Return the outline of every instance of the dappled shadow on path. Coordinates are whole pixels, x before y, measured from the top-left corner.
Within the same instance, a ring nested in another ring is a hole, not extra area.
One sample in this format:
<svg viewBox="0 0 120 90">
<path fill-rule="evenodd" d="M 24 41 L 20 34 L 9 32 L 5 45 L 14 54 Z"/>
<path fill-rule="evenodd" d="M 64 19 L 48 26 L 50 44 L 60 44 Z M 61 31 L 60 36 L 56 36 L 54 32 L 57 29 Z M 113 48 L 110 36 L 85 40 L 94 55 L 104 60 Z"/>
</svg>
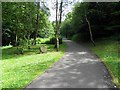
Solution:
<svg viewBox="0 0 120 90">
<path fill-rule="evenodd" d="M 61 60 L 54 64 L 53 67 L 48 70 L 42 75 L 32 82 L 27 88 L 106 88 L 111 87 L 111 82 L 109 77 L 109 80 L 103 76 L 108 75 L 108 73 L 104 65 L 99 61 L 97 57 L 91 54 L 90 51 L 82 46 L 70 41 L 71 40 L 65 40 L 69 48 L 68 49 L 64 56 L 61 59 Z"/>
</svg>

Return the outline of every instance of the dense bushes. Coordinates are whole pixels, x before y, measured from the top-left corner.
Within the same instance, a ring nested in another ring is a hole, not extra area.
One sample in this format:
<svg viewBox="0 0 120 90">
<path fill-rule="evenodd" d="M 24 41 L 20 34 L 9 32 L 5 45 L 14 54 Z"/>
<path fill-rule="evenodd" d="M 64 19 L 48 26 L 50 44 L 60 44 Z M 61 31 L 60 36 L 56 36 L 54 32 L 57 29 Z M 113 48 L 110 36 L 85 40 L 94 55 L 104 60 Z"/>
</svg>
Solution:
<svg viewBox="0 0 120 90">
<path fill-rule="evenodd" d="M 47 44 L 55 44 L 56 43 L 56 39 L 57 38 L 53 37 L 48 40 L 43 43 Z M 59 38 L 59 44 L 62 44 L 62 38 Z"/>
<path fill-rule="evenodd" d="M 55 44 L 56 42 L 56 38 L 51 38 L 50 40 L 50 44 Z M 62 44 L 62 38 L 59 38 L 59 44 Z"/>
<path fill-rule="evenodd" d="M 56 38 L 54 37 L 50 37 L 52 38 L 37 38 L 36 40 L 36 44 L 55 44 L 56 40 Z M 59 37 L 59 44 L 62 44 L 62 37 Z M 33 40 L 32 38 L 30 41 L 31 45 L 33 41 Z"/>
<path fill-rule="evenodd" d="M 89 35 L 90 34 L 85 33 L 83 34 L 79 33 L 74 35 L 73 34 L 72 40 L 76 42 L 82 42 L 89 41 L 90 40 Z"/>
<path fill-rule="evenodd" d="M 75 34 L 74 36 L 73 34 L 72 40 L 76 42 L 79 42 L 80 40 L 80 35 L 79 34 Z"/>
<path fill-rule="evenodd" d="M 36 44 L 39 45 L 39 48 L 38 48 L 40 52 L 45 53 L 43 52 L 47 52 L 47 48 L 43 45 L 48 44 L 54 44 L 54 46 L 56 42 L 56 38 L 54 37 L 50 37 L 52 38 L 37 38 L 36 40 Z M 27 42 L 29 42 L 29 44 L 27 43 L 26 42 L 25 40 L 20 39 L 18 43 L 18 46 L 16 48 L 18 49 L 15 50 L 15 54 L 24 54 L 24 51 L 30 49 L 31 50 L 33 46 L 34 45 L 32 45 L 34 40 L 32 39 L 31 39 L 28 41 Z M 62 39 L 63 38 L 59 37 L 59 44 L 62 44 Z"/>
</svg>

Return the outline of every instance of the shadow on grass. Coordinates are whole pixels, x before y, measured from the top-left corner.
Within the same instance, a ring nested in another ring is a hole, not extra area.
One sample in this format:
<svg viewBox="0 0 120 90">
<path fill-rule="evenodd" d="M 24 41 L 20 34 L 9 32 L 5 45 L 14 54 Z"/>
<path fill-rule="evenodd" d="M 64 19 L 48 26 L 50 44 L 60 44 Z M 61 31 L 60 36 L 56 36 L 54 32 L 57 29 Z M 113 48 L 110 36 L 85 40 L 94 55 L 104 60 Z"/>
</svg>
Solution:
<svg viewBox="0 0 120 90">
<path fill-rule="evenodd" d="M 24 54 L 23 55 L 21 54 L 16 54 L 17 51 L 18 53 L 18 51 L 16 47 L 13 47 L 2 49 L 2 60 L 6 60 L 13 59 L 21 57 L 28 55 L 30 55 L 41 54 L 39 49 L 40 47 L 40 45 L 35 45 L 37 46 L 31 46 L 31 49 L 24 49 Z M 47 46 L 47 52 L 55 52 L 54 45 L 48 44 L 41 44 L 44 45 L 46 48 Z"/>
</svg>

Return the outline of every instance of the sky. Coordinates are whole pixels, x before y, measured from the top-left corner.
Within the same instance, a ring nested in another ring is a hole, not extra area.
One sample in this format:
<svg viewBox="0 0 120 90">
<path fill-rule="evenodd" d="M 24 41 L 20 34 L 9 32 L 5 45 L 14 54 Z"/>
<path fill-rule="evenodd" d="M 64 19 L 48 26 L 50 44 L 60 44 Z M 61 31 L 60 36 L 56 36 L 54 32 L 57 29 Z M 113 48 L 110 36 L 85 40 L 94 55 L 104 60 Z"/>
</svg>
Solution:
<svg viewBox="0 0 120 90">
<path fill-rule="evenodd" d="M 55 19 L 56 14 L 56 10 L 52 8 L 55 8 L 55 5 L 53 3 L 57 0 L 44 0 L 44 3 L 45 1 L 50 10 L 51 16 L 50 14 L 49 20 L 51 21 L 55 21 L 56 17 Z M 64 12 L 63 13 L 64 15 L 62 17 L 62 22 L 65 18 L 65 16 L 67 13 L 72 11 L 73 3 L 72 5 L 68 4 L 67 7 L 66 5 L 64 9 L 63 7 Z M 65 2 L 74 2 L 74 3 L 78 1 L 81 2 L 81 0 L 62 0 Z M 58 0 L 59 2 L 61 1 L 59 0 Z"/>
<path fill-rule="evenodd" d="M 50 21 L 55 21 L 55 15 L 56 17 L 55 13 L 56 15 L 56 10 L 52 8 L 55 8 L 55 5 L 52 3 L 56 1 L 57 0 L 44 0 L 44 3 L 45 1 L 50 10 L 51 16 L 49 18 Z M 65 15 L 69 12 L 71 12 L 73 7 L 73 4 L 77 2 L 82 2 L 83 0 L 63 0 L 63 2 L 73 2 L 72 5 L 68 4 L 64 9 L 63 7 L 64 11 L 63 13 L 65 14 L 62 16 L 62 22 L 65 18 Z M 85 3 L 86 2 L 116 2 L 120 1 L 120 0 L 84 0 Z M 62 0 L 58 0 L 59 2 Z"/>
</svg>

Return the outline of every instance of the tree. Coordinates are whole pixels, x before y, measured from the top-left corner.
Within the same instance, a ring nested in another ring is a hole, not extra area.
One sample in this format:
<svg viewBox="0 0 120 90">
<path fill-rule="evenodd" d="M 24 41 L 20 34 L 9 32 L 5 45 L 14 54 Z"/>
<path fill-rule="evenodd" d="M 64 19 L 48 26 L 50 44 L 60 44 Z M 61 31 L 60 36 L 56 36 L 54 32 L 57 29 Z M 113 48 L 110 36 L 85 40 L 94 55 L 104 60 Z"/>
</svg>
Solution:
<svg viewBox="0 0 120 90">
<path fill-rule="evenodd" d="M 34 2 L 24 2 L 26 3 L 20 2 L 3 2 L 2 5 L 2 29 L 3 33 L 2 37 L 3 41 L 3 45 L 9 45 L 10 41 L 13 46 L 18 46 L 20 42 L 20 39 L 24 40 L 29 48 L 30 44 L 30 38 L 35 38 L 33 37 L 38 35 L 41 36 L 40 33 L 41 35 L 40 30 L 41 32 L 43 28 L 45 30 L 42 32 L 47 32 L 47 31 L 49 28 L 50 22 L 48 22 L 48 17 L 49 13 L 48 13 L 49 11 L 47 7 L 43 10 L 42 8 L 39 12 L 39 13 L 38 12 L 38 8 L 39 7 L 35 6 Z M 37 30 L 37 35 L 32 34 Z M 42 17 L 38 19 L 38 14 L 39 14 L 41 16 Z"/>
<path fill-rule="evenodd" d="M 59 45 L 58 32 L 58 0 L 56 0 L 56 46 L 57 52 L 59 49 Z"/>
<path fill-rule="evenodd" d="M 34 40 L 33 45 L 36 45 L 36 41 L 38 30 L 39 21 L 40 13 L 40 2 L 37 2 L 36 7 L 37 5 L 37 11 L 36 24 L 36 28 L 34 32 Z"/>
<path fill-rule="evenodd" d="M 93 43 L 94 46 L 95 46 L 95 43 L 93 39 L 93 34 L 92 35 L 91 24 L 90 24 L 90 20 L 88 19 L 89 10 L 88 11 L 89 3 L 78 3 L 76 5 L 73 12 L 74 15 L 73 15 L 73 22 L 75 22 L 75 24 L 74 25 L 77 26 L 75 25 L 76 24 L 76 21 L 74 21 L 74 20 L 77 20 L 77 23 L 78 23 L 78 20 L 79 20 L 79 25 L 85 22 L 86 19 L 87 25 L 88 25 L 89 34 L 90 34 L 90 40 L 91 40 L 91 42 Z M 79 15 L 79 18 L 78 15 Z M 77 20 L 77 19 L 79 19 Z M 77 24 L 78 25 L 78 24 Z M 78 28 L 79 28 L 79 27 Z"/>
<path fill-rule="evenodd" d="M 95 43 L 93 39 L 93 36 L 91 28 L 90 22 L 87 17 L 86 15 L 85 15 L 87 23 L 88 23 L 89 30 L 90 36 L 90 38 L 94 46 L 95 46 Z"/>
<path fill-rule="evenodd" d="M 59 48 L 59 40 L 60 30 L 62 17 L 62 10 L 63 0 L 61 0 L 59 9 L 58 6 L 58 0 L 56 0 L 56 42 L 55 46 L 58 52 Z M 58 8 L 59 10 L 59 16 L 58 13 Z"/>
<path fill-rule="evenodd" d="M 61 34 L 67 38 L 69 38 L 73 35 L 71 34 L 74 34 L 74 31 L 72 29 L 72 12 L 69 12 L 66 16 L 66 18 L 62 24 L 61 25 Z"/>
<path fill-rule="evenodd" d="M 48 22 L 48 19 L 49 11 L 47 7 L 44 9 L 39 10 L 39 5 L 35 6 L 34 2 L 24 2 L 26 3 L 20 2 L 5 2 L 3 3 L 2 4 L 3 8 L 1 9 L 3 10 L 2 13 L 2 22 L 3 20 L 2 29 L 3 33 L 2 34 L 3 45 L 8 45 L 10 44 L 17 47 L 17 50 L 20 51 L 21 54 L 23 54 L 23 49 L 27 47 L 29 49 L 30 49 L 31 41 L 31 40 L 29 39 L 34 38 L 35 43 L 36 45 L 36 39 L 38 35 L 41 36 L 43 35 L 40 32 L 39 34 L 37 33 L 43 30 L 45 31 L 42 31 L 48 33 L 47 31 L 49 30 L 50 22 Z M 50 35 L 47 34 L 45 35 L 48 35 L 47 37 Z M 50 33 L 52 34 L 55 32 Z M 38 17 L 41 16 L 40 18 Z M 47 10 L 48 12 L 46 12 Z"/>
</svg>

